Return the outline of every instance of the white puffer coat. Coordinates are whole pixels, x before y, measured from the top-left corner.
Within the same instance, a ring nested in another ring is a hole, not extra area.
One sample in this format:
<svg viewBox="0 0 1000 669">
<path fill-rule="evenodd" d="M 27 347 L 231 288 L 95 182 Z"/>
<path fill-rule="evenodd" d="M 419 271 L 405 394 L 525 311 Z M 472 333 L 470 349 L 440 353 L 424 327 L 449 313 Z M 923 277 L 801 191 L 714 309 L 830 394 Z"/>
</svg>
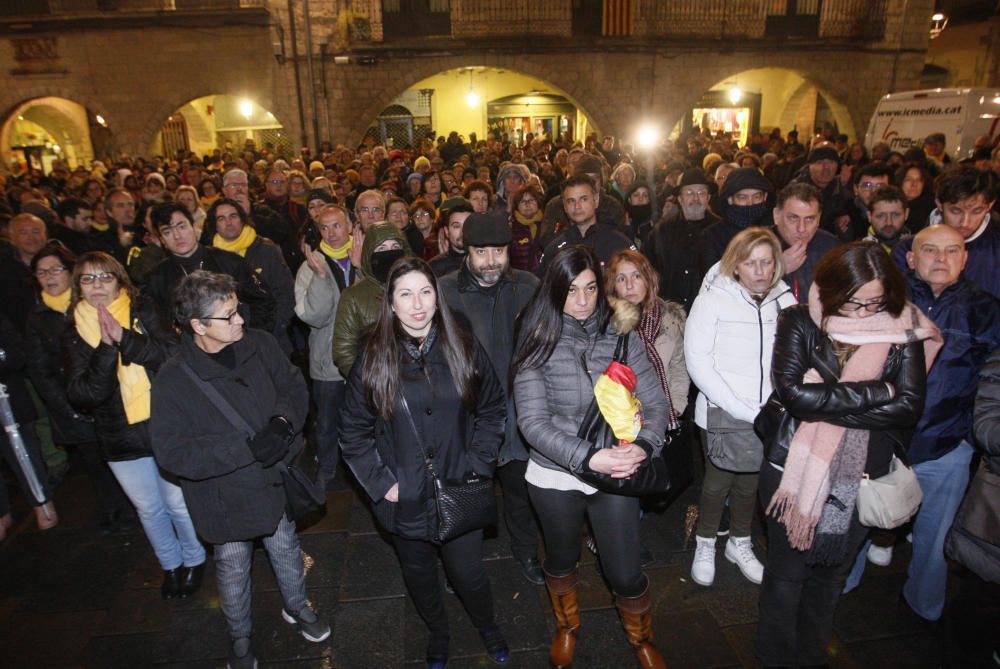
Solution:
<svg viewBox="0 0 1000 669">
<path fill-rule="evenodd" d="M 734 279 L 720 275 L 718 262 L 707 273 L 698 296 L 692 306 L 684 334 L 684 349 L 688 373 L 699 390 L 695 411 L 695 423 L 705 429 L 708 403 L 719 407 L 738 420 L 752 422 L 771 392 L 771 361 L 778 314 L 784 308 L 797 303 L 786 283 L 780 281 L 758 305 L 748 291 Z"/>
</svg>

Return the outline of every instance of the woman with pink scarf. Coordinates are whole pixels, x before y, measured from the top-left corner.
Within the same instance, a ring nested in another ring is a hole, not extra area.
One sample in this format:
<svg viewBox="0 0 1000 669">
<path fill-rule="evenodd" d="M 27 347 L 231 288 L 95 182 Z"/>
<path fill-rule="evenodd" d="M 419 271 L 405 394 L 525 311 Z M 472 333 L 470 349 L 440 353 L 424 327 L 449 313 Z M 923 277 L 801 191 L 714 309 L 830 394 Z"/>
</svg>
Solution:
<svg viewBox="0 0 1000 669">
<path fill-rule="evenodd" d="M 836 604 L 855 557 L 870 529 L 860 524 L 855 504 L 862 476 L 877 478 L 888 473 L 893 453 L 905 454 L 906 431 L 915 425 L 924 405 L 926 373 L 941 345 L 941 335 L 932 322 L 906 298 L 905 278 L 877 243 L 859 242 L 834 248 L 817 265 L 807 304 L 787 308 L 779 317 L 772 361 L 773 394 L 754 424 L 764 441 L 765 457 L 759 480 L 759 497 L 766 511 L 769 545 L 759 605 L 757 654 L 763 666 L 825 666 Z"/>
</svg>

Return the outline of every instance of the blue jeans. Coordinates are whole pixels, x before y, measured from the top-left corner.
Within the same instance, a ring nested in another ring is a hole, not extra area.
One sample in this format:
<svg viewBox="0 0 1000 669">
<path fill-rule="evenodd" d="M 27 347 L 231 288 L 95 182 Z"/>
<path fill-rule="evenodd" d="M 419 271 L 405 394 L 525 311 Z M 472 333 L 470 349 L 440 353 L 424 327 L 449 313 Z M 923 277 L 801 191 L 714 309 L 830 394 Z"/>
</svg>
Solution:
<svg viewBox="0 0 1000 669">
<path fill-rule="evenodd" d="M 915 465 L 914 469 L 923 493 L 923 500 L 913 525 L 913 554 L 908 571 L 908 577 L 903 589 L 903 596 L 912 609 L 923 618 L 932 621 L 940 618 L 944 610 L 947 579 L 947 568 L 944 551 L 944 543 L 969 483 L 970 463 L 974 450 L 971 445 L 964 441 L 953 450 L 940 458 Z"/>
<path fill-rule="evenodd" d="M 341 407 L 343 403 L 345 394 L 345 381 L 313 381 L 312 388 L 314 401 L 317 409 L 316 416 L 315 437 L 317 444 L 317 457 L 320 468 L 320 473 L 324 479 L 330 479 L 335 476 L 339 459 L 339 438 Z"/>
<path fill-rule="evenodd" d="M 147 537 L 163 570 L 171 570 L 183 566 L 196 566 L 205 562 L 206 553 L 198 538 L 186 506 L 180 487 L 165 480 L 160 473 L 153 457 L 146 457 L 133 460 L 107 463 L 126 495 L 135 507 Z"/>
</svg>

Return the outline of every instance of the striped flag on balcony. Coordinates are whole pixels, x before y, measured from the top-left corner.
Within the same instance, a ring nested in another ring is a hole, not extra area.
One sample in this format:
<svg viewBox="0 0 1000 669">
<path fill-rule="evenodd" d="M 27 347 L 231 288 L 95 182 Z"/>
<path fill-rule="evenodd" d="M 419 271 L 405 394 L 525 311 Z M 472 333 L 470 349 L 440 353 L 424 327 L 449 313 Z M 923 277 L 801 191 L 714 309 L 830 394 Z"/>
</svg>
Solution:
<svg viewBox="0 0 1000 669">
<path fill-rule="evenodd" d="M 604 0 L 603 7 L 602 36 L 628 36 L 633 34 L 633 0 Z"/>
</svg>

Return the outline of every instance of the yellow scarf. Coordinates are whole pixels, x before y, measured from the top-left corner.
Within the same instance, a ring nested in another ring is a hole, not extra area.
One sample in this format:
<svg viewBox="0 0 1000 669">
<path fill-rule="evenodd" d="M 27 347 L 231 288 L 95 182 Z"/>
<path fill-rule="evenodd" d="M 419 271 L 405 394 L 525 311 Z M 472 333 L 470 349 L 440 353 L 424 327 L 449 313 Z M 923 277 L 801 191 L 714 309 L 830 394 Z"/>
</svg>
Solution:
<svg viewBox="0 0 1000 669">
<path fill-rule="evenodd" d="M 200 198 L 200 202 L 203 208 L 207 210 L 215 201 L 219 199 L 220 195 L 217 194 L 213 196 L 203 196 Z"/>
<path fill-rule="evenodd" d="M 118 359 L 117 373 L 119 388 L 127 419 L 130 425 L 150 419 L 151 385 L 144 367 L 135 363 L 124 365 L 119 354 Z M 101 331 L 97 309 L 81 299 L 75 308 L 74 317 L 77 331 L 88 344 L 96 348 L 101 342 Z M 130 316 L 131 306 L 128 294 L 125 290 L 120 290 L 119 295 L 107 309 L 123 328 L 130 329 Z"/>
<path fill-rule="evenodd" d="M 254 228 L 250 225 L 246 225 L 238 237 L 232 241 L 227 241 L 216 233 L 213 239 L 213 246 L 220 249 L 236 253 L 244 257 L 248 248 L 257 239 L 257 234 Z"/>
<path fill-rule="evenodd" d="M 544 217 L 543 211 L 538 211 L 535 215 L 530 218 L 525 217 L 519 212 L 515 210 L 514 215 L 516 220 L 523 225 L 527 226 L 533 241 L 537 236 L 537 227 Z"/>
<path fill-rule="evenodd" d="M 107 232 L 110 228 L 110 224 L 106 223 L 102 224 L 95 221 L 91 221 L 91 227 L 95 230 L 99 232 Z"/>
<path fill-rule="evenodd" d="M 873 240 L 878 242 L 883 249 L 889 254 L 892 255 L 892 247 L 885 243 L 878 237 L 874 227 L 870 225 L 868 232 L 869 237 Z"/>
<path fill-rule="evenodd" d="M 353 239 L 350 235 L 347 241 L 343 246 L 334 248 L 324 241 L 321 241 L 319 248 L 323 253 L 332 259 L 337 260 L 341 260 L 347 257 L 353 246 Z"/>
<path fill-rule="evenodd" d="M 71 299 L 71 289 L 68 289 L 59 295 L 53 296 L 43 290 L 41 294 L 44 304 L 53 310 L 63 314 L 67 312 Z"/>
</svg>

